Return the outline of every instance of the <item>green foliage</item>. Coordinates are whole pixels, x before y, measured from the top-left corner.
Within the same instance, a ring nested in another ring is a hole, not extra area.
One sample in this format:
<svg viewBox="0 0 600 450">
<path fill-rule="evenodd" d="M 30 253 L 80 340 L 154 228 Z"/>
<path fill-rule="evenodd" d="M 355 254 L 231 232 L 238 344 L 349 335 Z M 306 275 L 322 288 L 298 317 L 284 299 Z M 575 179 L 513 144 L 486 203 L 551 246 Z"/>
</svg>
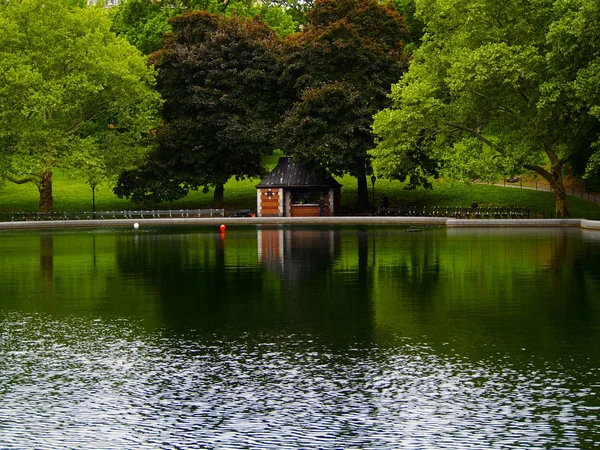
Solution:
<svg viewBox="0 0 600 450">
<path fill-rule="evenodd" d="M 198 12 L 177 16 L 170 21 L 174 31 L 160 51 L 154 54 L 153 61 L 158 69 L 157 87 L 165 101 L 163 111 L 164 124 L 157 131 L 158 148 L 143 167 L 123 173 L 115 191 L 119 196 L 130 198 L 137 202 L 171 201 L 183 197 L 191 190 L 202 187 L 205 192 L 211 187 L 216 187 L 215 203 L 221 202 L 222 188 L 229 178 L 259 177 L 264 173 L 260 157 L 272 151 L 273 126 L 278 119 L 276 57 L 278 38 L 260 19 L 229 18 L 205 12 Z"/>
<path fill-rule="evenodd" d="M 361 93 L 355 90 L 353 86 L 343 82 L 338 82 L 304 90 L 301 98 L 286 114 L 283 125 L 279 132 L 285 134 L 285 145 L 295 157 L 316 168 L 320 167 L 323 172 L 328 171 L 337 176 L 342 176 L 347 170 L 354 175 L 364 171 L 364 161 L 348 161 L 347 157 L 354 152 L 357 138 L 366 143 L 371 142 L 371 117 L 361 98 Z M 356 163 L 359 167 L 353 167 L 351 163 Z M 319 146 L 315 146 L 315 142 L 319 142 Z"/>
<path fill-rule="evenodd" d="M 451 207 L 468 206 L 474 201 L 483 206 L 523 206 L 542 213 L 549 217 L 553 210 L 553 195 L 547 192 L 515 188 L 508 188 L 471 183 L 452 182 L 445 180 L 433 180 L 433 189 L 423 189 L 405 190 L 406 184 L 380 178 L 375 184 L 376 198 L 383 192 L 390 198 L 390 206 L 447 206 Z M 190 191 L 187 196 L 174 201 L 145 205 L 118 198 L 107 185 L 100 185 L 96 191 L 96 210 L 131 210 L 148 208 L 179 209 L 210 208 L 212 203 L 213 192 Z M 90 186 L 79 180 L 57 171 L 54 178 L 54 187 L 56 195 L 55 211 L 92 211 L 92 196 Z M 38 193 L 35 186 L 10 184 L 0 191 L 0 220 L 9 220 L 10 211 L 32 211 L 36 209 Z M 254 210 L 256 206 L 256 186 L 261 179 L 248 179 L 237 181 L 233 177 L 225 186 L 225 208 L 230 209 L 248 208 Z M 569 197 L 568 202 L 572 216 L 600 220 L 600 207 L 591 202 L 575 197 Z M 342 211 L 347 214 L 355 210 L 357 192 L 352 177 L 345 176 L 338 179 L 342 185 Z M 277 162 L 278 155 L 263 158 L 267 170 L 271 169 Z M 596 194 L 599 200 L 600 194 Z"/>
<path fill-rule="evenodd" d="M 408 29 L 410 38 L 410 42 L 407 46 L 407 50 L 411 52 L 415 50 L 420 44 L 425 31 L 424 30 L 424 24 L 417 15 L 415 0 L 391 0 L 391 4 L 393 4 L 396 10 L 404 16 Z"/>
<path fill-rule="evenodd" d="M 383 176 L 399 178 L 409 171 L 404 166 L 412 151 L 424 141 L 428 144 L 424 150 L 445 164 L 445 175 L 465 179 L 479 178 L 490 179 L 511 175 L 524 169 L 533 170 L 550 182 L 556 195 L 556 214 L 567 215 L 562 169 L 578 152 L 589 151 L 590 141 L 597 139 L 599 129 L 593 116 L 600 79 L 583 76 L 599 64 L 597 48 L 600 36 L 590 32 L 594 27 L 577 30 L 576 22 L 598 7 L 593 1 L 583 0 L 560 2 L 541 0 L 526 3 L 510 2 L 501 5 L 491 0 L 417 0 L 418 14 L 425 22 L 427 32 L 422 45 L 415 53 L 410 69 L 393 91 L 394 107 L 377 115 L 374 127 L 381 140 L 374 154 L 376 171 Z"/>
<path fill-rule="evenodd" d="M 564 84 L 549 87 L 555 91 L 554 98 L 569 101 L 569 96 L 575 97 L 582 105 L 582 112 L 588 112 L 593 117 L 581 128 L 578 151 L 574 155 L 574 168 L 577 174 L 584 172 L 588 179 L 600 174 L 600 153 L 598 143 L 598 137 L 600 130 L 600 51 L 600 4 L 592 0 L 580 0 L 576 2 L 556 2 L 555 11 L 561 17 L 553 23 L 548 34 L 548 39 L 553 46 L 548 58 L 554 68 L 563 68 L 567 75 L 559 82 Z"/>
<path fill-rule="evenodd" d="M 180 0 L 174 1 L 168 0 L 126 0 L 117 7 L 111 9 L 111 15 L 113 22 L 113 29 L 124 37 L 141 51 L 148 55 L 160 49 L 164 34 L 172 31 L 168 19 L 184 13 L 201 10 L 230 17 L 234 15 L 245 18 L 258 16 L 262 17 L 269 26 L 281 36 L 285 36 L 298 30 L 299 23 L 297 19 L 302 16 L 293 13 L 294 9 L 274 2 L 255 3 L 247 0 Z"/>
<path fill-rule="evenodd" d="M 80 174 L 96 183 L 139 161 L 137 151 L 145 136 L 156 123 L 155 115 L 160 103 L 159 95 L 153 90 L 154 75 L 136 49 L 110 32 L 110 22 L 104 8 L 70 7 L 62 0 L 18 0 L 0 4 L 0 132 L 0 170 L 6 179 L 17 182 L 35 182 L 40 190 L 40 209 L 47 210 L 52 208 L 51 175 L 58 168 Z"/>
<path fill-rule="evenodd" d="M 309 15 L 310 25 L 287 40 L 281 60 L 284 101 L 289 109 L 278 129 L 278 145 L 290 156 L 338 175 L 346 172 L 357 178 L 359 183 L 359 203 L 364 207 L 367 203 L 365 175 L 371 171 L 367 152 L 373 145 L 373 137 L 370 128 L 373 114 L 388 104 L 387 94 L 391 85 L 403 72 L 407 65 L 403 42 L 407 32 L 403 18 L 390 8 L 373 0 L 319 0 Z"/>
<path fill-rule="evenodd" d="M 307 13 L 314 7 L 314 0 L 266 0 L 260 3 L 270 10 L 277 9 L 284 11 L 293 21 L 295 23 L 299 25 L 306 25 L 308 22 Z M 268 20 L 266 21 L 273 27 L 275 26 Z M 280 8 L 273 8 L 273 6 L 277 6 Z"/>
<path fill-rule="evenodd" d="M 597 178 L 600 173 L 600 152 L 597 151 L 591 155 L 588 161 L 588 165 L 587 166 L 585 175 L 587 179 L 593 178 Z M 593 147 L 598 148 L 597 144 Z"/>
<path fill-rule="evenodd" d="M 170 27 L 167 20 L 179 12 L 179 8 L 166 8 L 162 2 L 157 2 L 145 0 L 128 0 L 117 7 L 111 9 L 111 18 L 113 22 L 113 30 L 124 37 L 144 54 L 149 54 L 160 48 L 161 39 L 163 34 L 170 31 Z"/>
</svg>

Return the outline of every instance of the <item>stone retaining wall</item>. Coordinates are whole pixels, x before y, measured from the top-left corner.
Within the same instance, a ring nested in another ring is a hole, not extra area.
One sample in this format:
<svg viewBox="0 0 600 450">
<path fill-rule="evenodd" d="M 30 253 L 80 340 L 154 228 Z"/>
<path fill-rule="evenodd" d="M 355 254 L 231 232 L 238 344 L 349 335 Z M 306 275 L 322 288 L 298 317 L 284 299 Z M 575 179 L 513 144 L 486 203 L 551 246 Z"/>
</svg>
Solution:
<svg viewBox="0 0 600 450">
<path fill-rule="evenodd" d="M 423 226 L 445 226 L 453 228 L 462 228 L 491 227 L 495 228 L 512 227 L 579 227 L 592 230 L 600 230 L 600 221 L 593 221 L 585 219 L 454 219 L 439 217 L 401 217 L 379 216 L 343 216 L 339 217 L 259 217 L 252 218 L 242 217 L 195 218 L 120 219 L 98 220 L 66 220 L 11 222 L 0 222 L 0 230 L 21 229 L 55 229 L 78 228 L 97 228 L 110 227 L 133 228 L 134 223 L 138 223 L 139 227 L 176 226 L 213 226 L 218 227 L 222 224 L 229 226 L 288 225 L 300 226 L 329 225 L 406 225 L 418 227 Z"/>
</svg>

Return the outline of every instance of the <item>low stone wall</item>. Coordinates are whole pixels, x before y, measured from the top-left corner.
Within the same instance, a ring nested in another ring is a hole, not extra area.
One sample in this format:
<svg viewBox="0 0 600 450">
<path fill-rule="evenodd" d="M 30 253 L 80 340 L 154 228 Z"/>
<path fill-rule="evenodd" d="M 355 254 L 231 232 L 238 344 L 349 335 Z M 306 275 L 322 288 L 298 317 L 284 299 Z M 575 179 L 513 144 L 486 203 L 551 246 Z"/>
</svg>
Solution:
<svg viewBox="0 0 600 450">
<path fill-rule="evenodd" d="M 165 218 L 141 219 L 76 220 L 31 221 L 15 222 L 0 222 L 0 230 L 31 229 L 101 228 L 108 227 L 133 228 L 136 222 L 140 228 L 148 227 L 169 226 L 189 226 L 218 227 L 222 224 L 228 226 L 292 225 L 297 226 L 329 225 L 333 226 L 350 225 L 405 225 L 417 227 L 422 226 L 446 226 L 450 228 L 489 228 L 518 227 L 579 227 L 591 230 L 600 230 L 600 221 L 594 221 L 583 219 L 452 219 L 441 217 L 402 217 L 380 216 L 341 216 L 336 217 L 227 217 L 205 218 Z"/>
<path fill-rule="evenodd" d="M 581 228 L 585 229 L 596 230 L 600 230 L 600 221 L 594 221 L 585 219 L 581 219 Z"/>
<path fill-rule="evenodd" d="M 503 227 L 577 227 L 581 226 L 581 219 L 475 219 L 448 219 L 446 223 L 446 227 L 492 227 L 496 228 Z"/>
</svg>

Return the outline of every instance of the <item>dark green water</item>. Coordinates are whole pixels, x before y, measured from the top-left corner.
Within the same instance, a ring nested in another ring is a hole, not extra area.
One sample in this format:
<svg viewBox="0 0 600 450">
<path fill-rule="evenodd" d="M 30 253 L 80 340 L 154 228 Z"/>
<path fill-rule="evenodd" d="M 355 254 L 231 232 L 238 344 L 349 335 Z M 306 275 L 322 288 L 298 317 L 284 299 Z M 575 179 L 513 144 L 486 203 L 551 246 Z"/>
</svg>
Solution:
<svg viewBox="0 0 600 450">
<path fill-rule="evenodd" d="M 98 230 L 83 232 L 2 232 L 0 240 L 0 448 L 416 448 L 598 448 L 600 442 L 600 233 L 561 229 L 472 230 L 430 229 L 415 233 L 393 228 L 336 229 L 230 228 L 224 237 L 212 231 L 183 229 Z"/>
</svg>

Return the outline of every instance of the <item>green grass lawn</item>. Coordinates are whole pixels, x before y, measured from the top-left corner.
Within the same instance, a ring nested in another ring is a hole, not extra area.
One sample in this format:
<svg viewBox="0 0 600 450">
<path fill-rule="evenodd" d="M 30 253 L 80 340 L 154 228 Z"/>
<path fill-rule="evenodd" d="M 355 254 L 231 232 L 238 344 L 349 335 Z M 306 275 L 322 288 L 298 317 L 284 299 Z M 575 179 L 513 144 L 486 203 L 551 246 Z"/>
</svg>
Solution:
<svg viewBox="0 0 600 450">
<path fill-rule="evenodd" d="M 555 209 L 554 195 L 550 192 L 480 184 L 455 182 L 440 180 L 433 181 L 433 190 L 423 189 L 405 190 L 403 184 L 396 181 L 382 180 L 377 180 L 375 186 L 375 200 L 377 204 L 379 194 L 384 193 L 388 196 L 391 207 L 406 206 L 436 206 L 449 207 L 468 206 L 475 202 L 482 207 L 499 207 L 508 206 L 527 207 L 547 217 L 551 216 Z M 592 202 L 575 197 L 568 197 L 569 210 L 572 217 L 579 218 L 600 219 L 600 207 Z M 349 177 L 345 177 L 340 182 L 345 185 L 342 191 L 342 209 L 348 210 L 356 199 L 356 181 Z M 371 196 L 371 185 L 368 190 Z"/>
<path fill-rule="evenodd" d="M 469 184 L 439 180 L 435 181 L 433 190 L 405 190 L 403 184 L 397 181 L 377 180 L 375 186 L 375 201 L 379 202 L 379 194 L 384 193 L 389 197 L 390 206 L 467 206 L 476 201 L 481 206 L 523 206 L 539 212 L 544 212 L 548 218 L 554 210 L 554 196 L 549 192 L 475 184 Z M 108 185 L 100 185 L 96 192 L 96 211 L 148 209 L 184 209 L 211 208 L 212 190 L 206 194 L 196 191 L 178 201 L 149 206 L 139 205 L 116 197 Z M 60 173 L 55 173 L 53 186 L 54 192 L 54 211 L 92 211 L 92 189 L 84 183 Z M 0 220 L 5 220 L 11 211 L 36 211 L 38 203 L 38 190 L 33 184 L 18 185 L 8 184 L 0 190 Z M 225 204 L 227 209 L 256 208 L 256 185 L 261 181 L 257 179 L 237 181 L 233 179 L 225 185 Z M 572 217 L 581 218 L 600 219 L 600 207 L 591 202 L 575 197 L 569 197 L 569 207 Z M 342 185 L 342 213 L 347 214 L 353 213 L 357 195 L 356 180 L 348 176 L 337 179 Z M 274 155 L 265 161 L 265 165 L 271 169 L 276 163 L 278 156 Z M 369 182 L 369 195 L 371 200 L 372 192 Z"/>
<path fill-rule="evenodd" d="M 117 198 L 112 191 L 112 187 L 107 185 L 100 185 L 96 187 L 95 198 L 96 211 L 155 209 L 186 209 L 211 208 L 213 192 L 203 193 L 199 191 L 192 192 L 186 197 L 177 201 L 151 205 L 136 204 L 124 199 Z M 53 172 L 53 183 L 54 211 L 83 212 L 92 210 L 92 192 L 90 186 L 81 181 L 68 176 L 60 172 Z M 0 188 L 0 213 L 5 215 L 11 212 L 35 211 L 38 209 L 39 195 L 36 186 L 30 183 L 21 185 L 7 183 L 4 188 Z M 246 208 L 256 209 L 256 191 L 255 186 L 259 183 L 260 179 L 237 181 L 233 179 L 225 185 L 225 200 L 227 208 L 235 209 Z M 263 163 L 269 171 L 276 165 L 281 154 L 277 152 L 263 159 Z"/>
</svg>

